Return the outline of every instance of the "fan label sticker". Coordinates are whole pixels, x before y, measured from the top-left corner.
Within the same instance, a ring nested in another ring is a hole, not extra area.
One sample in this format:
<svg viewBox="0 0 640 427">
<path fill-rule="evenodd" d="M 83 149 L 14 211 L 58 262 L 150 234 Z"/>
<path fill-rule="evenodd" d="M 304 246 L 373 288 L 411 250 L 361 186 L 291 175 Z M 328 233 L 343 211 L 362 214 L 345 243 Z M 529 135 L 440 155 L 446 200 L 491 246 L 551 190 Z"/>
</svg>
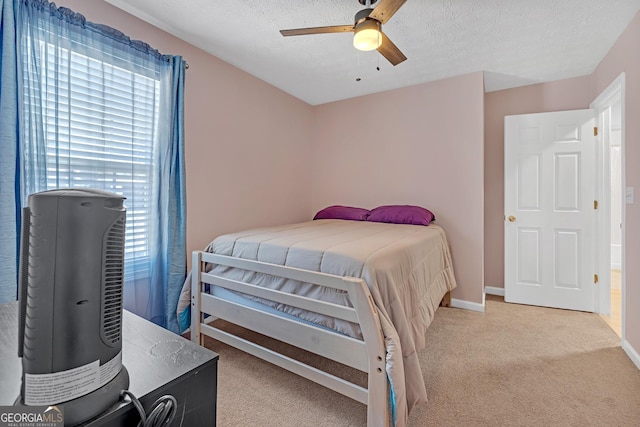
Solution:
<svg viewBox="0 0 640 427">
<path fill-rule="evenodd" d="M 31 406 L 56 404 L 77 398 L 96 390 L 110 381 L 119 373 L 122 366 L 122 355 L 120 351 L 117 355 L 101 367 L 98 360 L 85 365 L 64 371 L 46 374 L 25 374 L 25 382 L 24 403 Z"/>
</svg>

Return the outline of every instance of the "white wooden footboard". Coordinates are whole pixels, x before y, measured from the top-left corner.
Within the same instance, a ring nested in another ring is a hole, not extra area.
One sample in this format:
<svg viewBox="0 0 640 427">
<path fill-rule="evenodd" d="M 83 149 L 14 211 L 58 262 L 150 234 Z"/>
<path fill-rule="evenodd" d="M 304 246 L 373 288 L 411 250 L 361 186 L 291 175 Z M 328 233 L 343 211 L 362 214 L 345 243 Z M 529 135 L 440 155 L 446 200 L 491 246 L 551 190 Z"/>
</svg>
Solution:
<svg viewBox="0 0 640 427">
<path fill-rule="evenodd" d="M 201 345 L 204 334 L 306 378 L 367 405 L 367 426 L 389 426 L 389 410 L 384 339 L 377 311 L 367 285 L 362 279 L 338 276 L 283 266 L 213 254 L 194 250 L 192 260 L 191 339 Z M 205 314 L 221 319 L 368 373 L 368 386 L 365 388 L 217 328 L 204 320 Z M 234 302 L 204 291 L 206 284 L 240 292 L 359 324 L 364 340 L 355 339 L 338 333 L 269 313 Z M 205 272 L 205 263 L 218 264 L 324 286 L 348 292 L 353 308 L 326 302 L 229 279 Z"/>
</svg>

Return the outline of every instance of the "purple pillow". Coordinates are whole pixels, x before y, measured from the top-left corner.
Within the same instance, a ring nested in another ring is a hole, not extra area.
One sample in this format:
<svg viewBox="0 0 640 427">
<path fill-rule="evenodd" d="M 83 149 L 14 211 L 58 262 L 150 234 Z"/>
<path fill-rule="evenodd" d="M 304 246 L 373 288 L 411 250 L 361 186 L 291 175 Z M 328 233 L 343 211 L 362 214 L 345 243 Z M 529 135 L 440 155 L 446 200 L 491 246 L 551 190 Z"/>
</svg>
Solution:
<svg viewBox="0 0 640 427">
<path fill-rule="evenodd" d="M 435 218 L 434 214 L 428 210 L 419 206 L 401 205 L 388 205 L 386 206 L 381 206 L 371 210 L 366 220 L 368 221 L 401 224 L 408 224 L 428 226 Z"/>
<path fill-rule="evenodd" d="M 345 206 L 335 205 L 324 208 L 315 214 L 313 220 L 322 219 L 338 219 L 349 220 L 362 221 L 366 220 L 369 210 L 361 208 Z"/>
</svg>

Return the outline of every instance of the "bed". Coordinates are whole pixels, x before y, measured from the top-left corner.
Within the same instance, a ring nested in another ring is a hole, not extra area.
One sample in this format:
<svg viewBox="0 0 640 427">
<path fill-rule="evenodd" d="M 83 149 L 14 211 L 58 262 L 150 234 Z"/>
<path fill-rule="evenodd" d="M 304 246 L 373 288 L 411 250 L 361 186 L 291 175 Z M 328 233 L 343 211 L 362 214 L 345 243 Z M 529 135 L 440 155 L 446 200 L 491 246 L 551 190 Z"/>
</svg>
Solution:
<svg viewBox="0 0 640 427">
<path fill-rule="evenodd" d="M 205 335 L 245 351 L 366 404 L 368 426 L 406 425 L 408 414 L 415 405 L 427 401 L 426 390 L 416 353 L 425 347 L 425 333 L 442 301 L 456 285 L 448 243 L 444 229 L 433 223 L 427 226 L 333 219 L 320 219 L 301 223 L 243 231 L 218 237 L 203 250 L 193 252 L 191 275 L 182 290 L 178 312 L 182 325 L 189 321 L 192 339 L 202 345 Z M 215 326 L 215 319 L 221 319 L 368 373 L 368 385 L 363 387 L 243 339 Z"/>
</svg>

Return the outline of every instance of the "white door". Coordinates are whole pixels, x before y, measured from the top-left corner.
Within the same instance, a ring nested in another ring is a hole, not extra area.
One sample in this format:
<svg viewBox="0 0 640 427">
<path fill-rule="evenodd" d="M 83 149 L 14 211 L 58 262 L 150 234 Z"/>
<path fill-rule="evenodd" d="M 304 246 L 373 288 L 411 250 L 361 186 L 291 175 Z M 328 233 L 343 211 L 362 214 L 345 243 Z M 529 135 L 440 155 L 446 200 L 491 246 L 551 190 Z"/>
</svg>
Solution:
<svg viewBox="0 0 640 427">
<path fill-rule="evenodd" d="M 594 225 L 595 147 L 593 110 L 570 111 L 510 116 L 505 117 L 505 301 L 533 305 L 588 311 L 594 311 Z"/>
</svg>

